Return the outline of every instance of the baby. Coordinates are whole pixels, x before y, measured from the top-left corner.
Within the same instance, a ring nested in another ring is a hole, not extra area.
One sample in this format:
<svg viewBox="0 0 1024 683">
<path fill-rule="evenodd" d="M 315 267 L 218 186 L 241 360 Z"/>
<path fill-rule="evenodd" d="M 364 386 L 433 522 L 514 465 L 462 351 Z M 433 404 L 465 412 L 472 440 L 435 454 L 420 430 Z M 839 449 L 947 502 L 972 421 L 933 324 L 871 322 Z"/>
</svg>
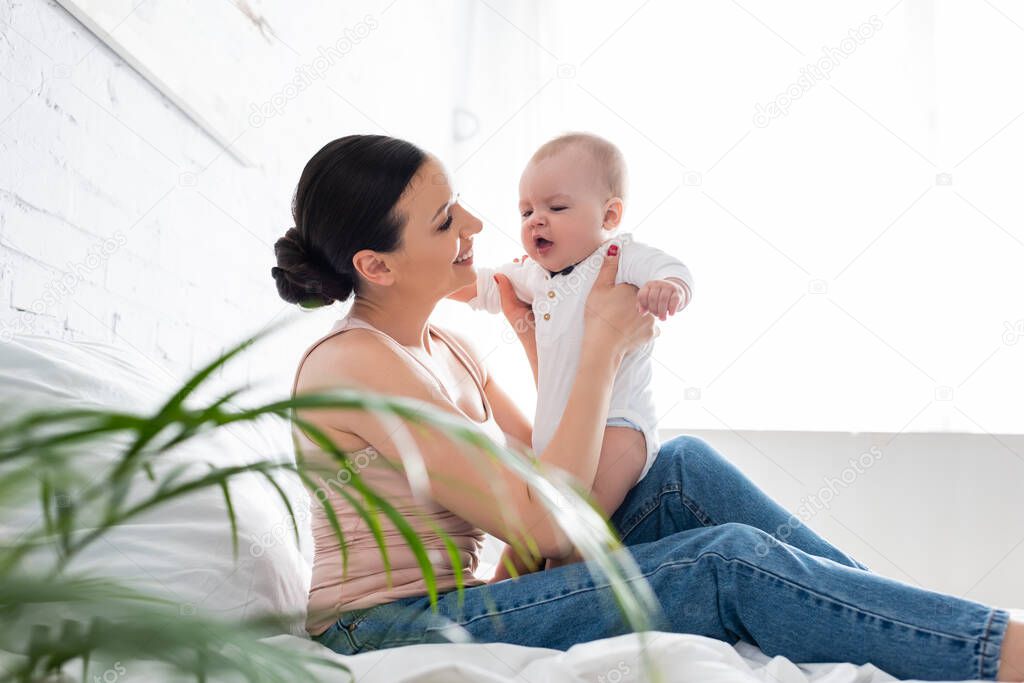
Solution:
<svg viewBox="0 0 1024 683">
<path fill-rule="evenodd" d="M 527 257 L 494 269 L 478 267 L 476 283 L 450 295 L 476 309 L 500 314 L 501 304 L 495 274 L 505 274 L 519 299 L 532 305 L 536 323 L 538 397 L 532 439 L 534 453 L 541 453 L 553 436 L 566 405 L 577 369 L 584 330 L 584 303 L 600 268 L 604 252 L 614 243 L 620 250 L 616 282 L 637 285 L 640 312 L 649 312 L 663 321 L 687 307 L 692 295 L 693 277 L 681 261 L 635 240 L 628 234 L 607 238 L 619 227 L 624 209 L 626 170 L 621 152 L 611 143 L 593 134 L 572 133 L 555 138 L 538 149 L 521 175 L 519 209 L 522 221 L 521 238 Z M 652 341 L 624 356 L 614 382 L 597 474 L 590 496 L 605 515 L 611 517 L 633 485 L 648 473 L 660 447 L 656 432 L 657 413 L 650 390 Z M 506 577 L 506 559 L 522 571 L 524 566 L 507 547 L 496 580 Z"/>
</svg>

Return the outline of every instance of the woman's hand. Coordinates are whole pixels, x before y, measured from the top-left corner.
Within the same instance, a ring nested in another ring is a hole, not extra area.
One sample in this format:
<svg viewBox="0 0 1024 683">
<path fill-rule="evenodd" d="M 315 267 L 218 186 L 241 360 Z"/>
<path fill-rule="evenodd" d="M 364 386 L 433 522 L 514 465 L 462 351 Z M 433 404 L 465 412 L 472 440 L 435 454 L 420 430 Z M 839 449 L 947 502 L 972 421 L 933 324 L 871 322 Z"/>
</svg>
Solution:
<svg viewBox="0 0 1024 683">
<path fill-rule="evenodd" d="M 530 304 L 519 299 L 508 277 L 502 274 L 496 274 L 494 278 L 498 286 L 501 303 L 502 311 L 523 347 L 530 364 L 536 384 L 538 379 L 538 367 L 535 331 L 535 320 L 534 313 Z M 527 258 L 524 254 L 523 259 Z"/>
<path fill-rule="evenodd" d="M 535 327 L 535 320 L 531 305 L 519 299 L 508 277 L 503 274 L 496 274 L 494 279 L 498 286 L 501 303 L 502 311 L 508 321 L 517 335 L 522 336 L 528 333 L 533 336 Z M 516 262 L 527 260 L 527 254 L 520 259 L 515 259 Z"/>
<path fill-rule="evenodd" d="M 495 573 L 488 583 L 495 583 L 514 577 L 509 569 L 510 565 L 515 568 L 516 574 L 520 576 L 535 572 L 544 570 L 544 562 L 543 558 L 530 562 L 523 558 L 509 546 L 506 546 L 498 563 Z"/>
<path fill-rule="evenodd" d="M 627 284 L 615 284 L 619 257 L 618 246 L 613 244 L 609 247 L 594 285 L 586 300 L 584 318 L 585 327 L 584 346 L 593 345 L 597 348 L 611 348 L 620 358 L 630 351 L 641 346 L 657 336 L 655 317 L 648 312 L 641 313 L 637 306 L 637 287 Z"/>
</svg>

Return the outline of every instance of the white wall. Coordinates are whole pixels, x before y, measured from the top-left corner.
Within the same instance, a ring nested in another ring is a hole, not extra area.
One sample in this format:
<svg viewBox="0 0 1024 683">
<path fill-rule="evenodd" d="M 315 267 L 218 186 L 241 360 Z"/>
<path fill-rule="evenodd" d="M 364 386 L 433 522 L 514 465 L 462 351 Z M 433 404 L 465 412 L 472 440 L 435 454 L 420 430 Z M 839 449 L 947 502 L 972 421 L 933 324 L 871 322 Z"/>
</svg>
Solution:
<svg viewBox="0 0 1024 683">
<path fill-rule="evenodd" d="M 547 4 L 538 30 L 513 31 L 520 55 L 539 62 L 541 75 L 517 93 L 521 116 L 536 116 L 535 142 L 568 129 L 592 129 L 617 143 L 625 152 L 632 179 L 623 228 L 683 258 L 697 279 L 693 304 L 682 316 L 664 325 L 657 345 L 655 387 L 666 429 L 694 429 L 1024 433 L 1024 333 L 1023 206 L 1021 202 L 1024 90 L 1018 86 L 1024 16 L 1019 4 L 881 0 L 837 5 L 798 0 L 781 4 L 565 1 Z M 469 164 L 509 189 L 506 197 L 482 209 L 495 225 L 477 241 L 484 257 L 510 256 L 507 233 L 515 235 L 514 176 L 530 149 L 509 150 L 499 137 Z"/>
<path fill-rule="evenodd" d="M 134 347 L 159 365 L 182 369 L 195 365 L 269 320 L 282 310 L 269 275 L 273 240 L 287 222 L 287 182 L 297 171 L 279 164 L 269 168 L 244 169 L 178 110 L 58 5 L 43 2 L 3 3 L 0 7 L 3 22 L 0 127 L 0 262 L 3 268 L 0 325 L 6 331 L 114 341 Z"/>
<path fill-rule="evenodd" d="M 801 521 L 876 572 L 930 590 L 950 593 L 979 602 L 1013 608 L 1024 608 L 1024 468 L 1024 437 L 952 434 L 795 432 L 771 431 L 686 430 L 708 442 Z M 663 435 L 666 439 L 678 433 L 668 429 Z"/>
</svg>

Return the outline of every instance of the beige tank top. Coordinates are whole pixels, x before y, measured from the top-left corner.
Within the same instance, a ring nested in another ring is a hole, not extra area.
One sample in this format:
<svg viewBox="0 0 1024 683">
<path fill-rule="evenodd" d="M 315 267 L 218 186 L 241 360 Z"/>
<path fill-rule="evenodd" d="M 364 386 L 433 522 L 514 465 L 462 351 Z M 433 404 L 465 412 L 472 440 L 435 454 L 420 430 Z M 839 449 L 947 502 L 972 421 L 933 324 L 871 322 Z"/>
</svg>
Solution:
<svg viewBox="0 0 1024 683">
<path fill-rule="evenodd" d="M 340 544 L 320 503 L 311 499 L 311 526 L 315 549 L 306 628 L 311 635 L 320 634 L 330 626 L 341 612 L 368 607 L 406 597 L 428 594 L 427 586 L 415 556 L 398 531 L 383 515 L 379 515 L 391 570 L 391 580 L 389 584 L 378 544 L 368 525 L 329 481 L 315 476 L 319 488 L 309 492 L 326 500 L 334 510 L 344 535 L 348 554 L 348 571 L 344 573 Z M 434 570 L 439 592 L 453 590 L 457 587 L 456 573 L 461 574 L 464 586 L 482 585 L 485 581 L 475 576 L 485 533 L 432 500 L 424 504 L 415 498 L 405 474 L 371 445 L 348 453 L 364 481 L 402 513 L 424 542 Z M 428 366 L 393 338 L 361 319 L 348 315 L 335 323 L 334 328 L 306 350 L 298 366 L 292 391 L 294 395 L 302 365 L 311 352 L 324 341 L 353 328 L 367 329 L 377 334 L 391 347 L 415 360 L 437 384 L 443 395 L 455 406 L 454 400 L 444 384 Z M 451 336 L 428 323 L 428 332 L 445 343 L 464 366 L 480 391 L 486 414 L 485 422 L 477 424 L 496 442 L 507 445 L 505 437 L 495 420 L 483 389 L 483 372 L 461 345 Z M 296 428 L 297 443 L 307 461 L 336 469 L 331 459 Z M 438 529 L 446 533 L 458 549 L 460 567 L 454 567 Z M 346 483 L 346 472 L 339 475 L 339 481 Z"/>
</svg>

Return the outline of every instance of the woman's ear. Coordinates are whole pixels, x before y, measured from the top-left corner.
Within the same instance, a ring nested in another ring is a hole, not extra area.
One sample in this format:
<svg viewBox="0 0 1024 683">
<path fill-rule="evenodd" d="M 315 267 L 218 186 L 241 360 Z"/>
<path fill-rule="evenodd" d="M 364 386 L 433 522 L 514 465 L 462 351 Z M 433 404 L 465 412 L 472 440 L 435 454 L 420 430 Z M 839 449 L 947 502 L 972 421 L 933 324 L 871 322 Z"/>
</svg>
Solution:
<svg viewBox="0 0 1024 683">
<path fill-rule="evenodd" d="M 355 270 L 364 280 L 370 283 L 384 286 L 391 285 L 394 281 L 394 275 L 385 262 L 378 253 L 371 250 L 362 250 L 353 255 L 352 263 Z"/>
<path fill-rule="evenodd" d="M 613 197 L 605 203 L 602 227 L 608 230 L 613 230 L 617 228 L 621 221 L 624 208 L 624 201 L 619 197 Z"/>
</svg>

